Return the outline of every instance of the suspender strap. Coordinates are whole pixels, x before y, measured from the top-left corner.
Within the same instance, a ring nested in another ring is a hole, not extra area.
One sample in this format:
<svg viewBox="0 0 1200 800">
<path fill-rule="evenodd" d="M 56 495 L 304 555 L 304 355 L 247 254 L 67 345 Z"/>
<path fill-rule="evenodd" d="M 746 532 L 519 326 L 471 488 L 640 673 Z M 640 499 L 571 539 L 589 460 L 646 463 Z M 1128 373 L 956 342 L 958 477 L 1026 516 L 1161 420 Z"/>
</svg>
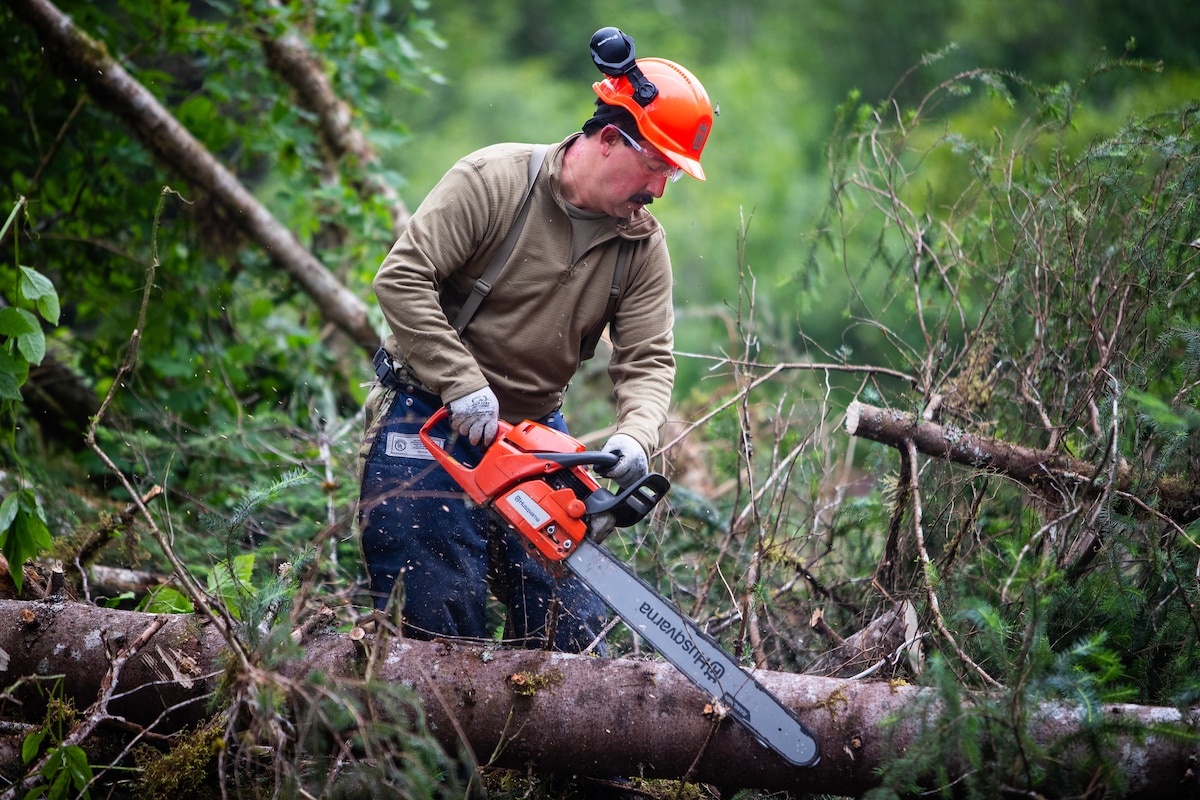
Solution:
<svg viewBox="0 0 1200 800">
<path fill-rule="evenodd" d="M 507 262 L 523 228 L 529 211 L 530 198 L 535 181 L 547 154 L 547 145 L 535 145 L 531 154 L 528 169 L 528 181 L 518 214 L 500 248 L 481 276 L 476 281 L 470 293 L 455 320 L 454 327 L 461 336 L 494 284 Z"/>
<path fill-rule="evenodd" d="M 455 320 L 454 327 L 461 336 L 495 283 L 510 257 L 528 216 L 532 190 L 547 153 L 547 145 L 536 145 L 531 153 L 528 169 L 528 181 L 520 209 L 501 246 L 483 273 L 475 282 L 470 293 Z M 627 239 L 621 239 L 607 307 L 600 323 L 584 339 L 581 346 L 582 361 L 593 357 L 604 329 L 613 316 L 624 284 L 625 276 L 632 259 L 635 242 Z"/>
<path fill-rule="evenodd" d="M 624 284 L 625 276 L 632 258 L 635 242 L 631 240 L 622 238 L 619 244 L 617 263 L 613 276 L 613 281 L 610 291 L 608 303 L 604 314 L 600 322 L 588 335 L 583 341 L 581 348 L 581 360 L 587 360 L 593 357 L 596 349 L 605 327 L 613 317 Z"/>
</svg>

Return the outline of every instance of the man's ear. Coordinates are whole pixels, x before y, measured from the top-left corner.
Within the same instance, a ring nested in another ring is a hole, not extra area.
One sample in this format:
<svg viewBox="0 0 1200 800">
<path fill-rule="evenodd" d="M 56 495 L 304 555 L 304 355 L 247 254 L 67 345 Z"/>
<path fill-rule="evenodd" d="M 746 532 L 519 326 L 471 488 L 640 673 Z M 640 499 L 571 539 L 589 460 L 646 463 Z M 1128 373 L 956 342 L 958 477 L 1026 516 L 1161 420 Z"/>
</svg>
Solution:
<svg viewBox="0 0 1200 800">
<path fill-rule="evenodd" d="M 610 151 L 622 143 L 620 134 L 610 125 L 606 125 L 601 131 L 598 138 L 602 147 L 602 154 L 608 155 Z"/>
</svg>

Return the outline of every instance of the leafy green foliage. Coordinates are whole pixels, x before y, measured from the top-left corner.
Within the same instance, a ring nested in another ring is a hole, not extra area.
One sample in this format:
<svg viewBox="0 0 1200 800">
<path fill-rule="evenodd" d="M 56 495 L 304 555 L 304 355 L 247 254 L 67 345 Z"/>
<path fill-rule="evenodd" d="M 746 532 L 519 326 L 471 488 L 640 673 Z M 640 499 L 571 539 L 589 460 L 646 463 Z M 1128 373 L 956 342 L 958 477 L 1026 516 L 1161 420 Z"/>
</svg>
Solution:
<svg viewBox="0 0 1200 800">
<path fill-rule="evenodd" d="M 9 493 L 0 504 L 0 549 L 10 565 L 15 565 L 10 574 L 19 593 L 25 579 L 20 565 L 51 546 L 51 538 L 40 502 L 32 490 L 26 489 Z"/>
<path fill-rule="evenodd" d="M 362 401 L 358 383 L 367 367 L 330 350 L 310 321 L 312 311 L 283 277 L 270 271 L 201 190 L 165 170 L 90 102 L 69 113 L 77 100 L 32 57 L 10 50 L 5 59 L 22 60 L 24 79 L 5 88 L 10 100 L 30 113 L 7 123 L 13 132 L 0 159 L 16 190 L 31 198 L 31 228 L 53 219 L 52 235 L 33 238 L 25 246 L 39 263 L 55 265 L 49 276 L 65 298 L 71 361 L 103 390 L 119 366 L 123 343 L 134 329 L 136 307 L 127 299 L 144 281 L 151 234 L 148 187 L 173 186 L 177 191 L 165 213 L 157 244 L 162 263 L 140 342 L 146 354 L 130 392 L 116 395 L 114 412 L 128 414 L 135 428 L 157 427 L 164 412 L 182 426 L 213 430 L 236 418 L 244 402 L 264 415 L 304 390 L 305 378 L 291 367 L 303 363 L 335 390 L 334 399 L 344 412 Z M 394 4 L 374 4 L 360 14 L 342 0 L 329 0 L 299 8 L 269 4 L 122 3 L 112 8 L 69 2 L 61 6 L 83 29 L 104 40 L 109 53 L 137 53 L 127 67 L 170 108 L 198 140 L 250 183 L 256 183 L 278 219 L 311 241 L 328 268 L 365 294 L 372 272 L 393 238 L 390 209 L 381 198 L 358 191 L 369 165 L 347 163 L 341 173 L 330 169 L 310 115 L 291 101 L 291 92 L 264 60 L 261 40 L 295 31 L 311 33 L 310 45 L 329 65 L 335 88 L 359 113 L 358 123 L 387 137 L 395 126 L 376 98 L 380 85 L 416 85 L 430 79 L 420 61 L 420 46 L 437 41 L 419 13 Z M 43 159 L 38 144 L 52 139 L 59 130 L 62 141 L 34 173 L 27 169 Z"/>
<path fill-rule="evenodd" d="M 1083 101 L 1094 82 L 1119 70 L 1142 70 L 1143 64 L 1103 63 L 1079 82 L 1036 86 L 1015 75 L 982 71 L 962 75 L 923 98 L 913 114 L 887 106 L 846 108 L 836 155 L 837 216 L 847 235 L 823 241 L 840 261 L 865 264 L 855 278 L 888 286 L 885 294 L 860 293 L 854 314 L 879 333 L 865 351 L 918 377 L 911 387 L 876 384 L 879 403 L 1032 448 L 1061 452 L 1096 465 L 1102 490 L 1087 495 L 1053 481 L 1041 490 L 992 485 L 983 472 L 921 460 L 915 495 L 901 455 L 899 486 L 891 493 L 888 563 L 904 566 L 883 573 L 885 590 L 925 601 L 921 619 L 942 626 L 921 679 L 937 689 L 940 706 L 924 709 L 925 736 L 886 768 L 880 798 L 920 790 L 980 798 L 1014 790 L 1057 796 L 1089 775 L 1120 793 L 1124 778 L 1103 754 L 1132 730 L 1100 709 L 1110 702 L 1174 704 L 1194 695 L 1197 653 L 1194 516 L 1169 503 L 1171 481 L 1195 476 L 1195 359 L 1188 356 L 1195 315 L 1194 191 L 1200 159 L 1194 101 L 1165 113 L 1137 114 L 1111 134 Z M 1070 712 L 1080 729 L 1061 743 L 1036 743 L 1030 734 L 1041 710 Z M 936 121 L 921 116 L 944 102 L 940 93 L 964 98 L 982 84 L 990 96 Z M 976 680 L 987 692 L 965 691 Z"/>
<path fill-rule="evenodd" d="M 46 341 L 41 325 L 42 320 L 51 325 L 58 325 L 60 310 L 58 296 L 53 285 L 43 274 L 18 262 L 15 271 L 8 273 L 15 278 L 12 287 L 6 284 L 0 299 L 0 418 L 15 418 L 22 399 L 20 388 L 27 380 L 30 368 L 41 364 L 46 352 Z M 0 550 L 11 566 L 11 574 L 18 593 L 22 590 L 24 581 L 23 566 L 27 559 L 34 557 L 52 544 L 40 500 L 32 489 L 18 488 L 8 493 L 0 505 Z M 0 241 L 5 238 L 26 206 L 23 196 L 16 203 L 0 231 Z M 19 250 L 14 236 L 14 249 L 19 259 Z M 6 439 L 12 440 L 6 429 Z"/>
<path fill-rule="evenodd" d="M 71 797 L 87 798 L 91 796 L 87 790 L 93 778 L 93 772 L 83 748 L 75 745 L 59 745 L 52 750 L 40 773 L 47 783 L 32 790 L 24 796 L 29 800 L 45 797 L 49 800 L 64 800 Z"/>
<path fill-rule="evenodd" d="M 34 786 L 25 796 L 28 800 L 43 798 L 49 800 L 63 800 L 70 797 L 86 798 L 90 796 L 88 790 L 93 778 L 93 771 L 85 752 L 80 746 L 65 744 L 65 732 L 77 715 L 72 705 L 63 699 L 63 683 L 61 677 L 53 679 L 48 690 L 39 681 L 37 689 L 47 697 L 47 717 L 45 725 L 26 735 L 22 741 L 21 756 L 24 763 L 29 764 L 44 756 L 44 761 L 38 773 L 43 782 Z"/>
</svg>

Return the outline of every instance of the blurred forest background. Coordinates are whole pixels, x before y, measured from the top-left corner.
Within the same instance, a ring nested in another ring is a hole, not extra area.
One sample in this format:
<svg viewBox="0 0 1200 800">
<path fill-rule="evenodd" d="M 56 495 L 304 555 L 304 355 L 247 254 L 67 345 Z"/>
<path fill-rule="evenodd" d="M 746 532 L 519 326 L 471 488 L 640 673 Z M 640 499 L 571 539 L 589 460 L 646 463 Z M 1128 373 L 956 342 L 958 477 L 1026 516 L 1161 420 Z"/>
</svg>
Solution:
<svg viewBox="0 0 1200 800">
<path fill-rule="evenodd" d="M 721 110 L 703 158 L 708 180 L 673 183 L 651 209 L 666 227 L 675 270 L 679 380 L 658 466 L 675 481 L 668 503 L 654 519 L 608 544 L 747 662 L 775 669 L 910 680 L 934 686 L 947 703 L 974 689 L 1005 690 L 931 729 L 929 745 L 895 762 L 880 778 L 894 792 L 938 774 L 949 752 L 980 768 L 956 790 L 991 797 L 1001 785 L 1054 796 L 1059 762 L 1025 738 L 1026 711 L 1048 697 L 1185 706 L 1200 703 L 1200 500 L 1200 312 L 1200 155 L 1200 5 L 1192 1 L 870 0 L 411 2 L 360 0 L 58 3 L 94 42 L 79 61 L 28 22 L 41 0 L 6 0 L 0 7 L 4 35 L 0 165 L 12 211 L 3 230 L 0 386 L 3 480 L 0 547 L 12 565 L 40 555 L 86 570 L 95 562 L 177 576 L 147 596 L 77 581 L 74 591 L 89 602 L 187 611 L 206 598 L 270 625 L 284 595 L 300 609 L 334 605 L 346 629 L 367 612 L 352 516 L 361 405 L 372 377 L 368 341 L 383 330 L 369 284 L 405 217 L 456 158 L 498 140 L 556 142 L 577 129 L 593 110 L 591 32 L 612 24 L 634 37 L 639 55 L 675 59 L 696 74 Z M 868 442 L 843 426 L 849 408 L 884 408 L 957 441 L 964 431 L 1037 452 L 1048 471 L 1031 477 L 978 458 L 957 463 L 904 435 Z M 190 156 L 163 156 L 167 129 L 142 126 L 78 66 L 100 56 L 116 59 L 200 144 Z M 305 274 L 255 235 L 204 174 L 202 151 L 215 157 L 320 264 Z M 573 383 L 565 408 L 576 436 L 596 443 L 613 420 L 602 356 Z M 340 149 L 286 63 L 307 52 L 365 141 Z M 907 633 L 887 653 L 839 649 L 852 634 L 884 619 L 907 619 Z M 300 274 L 330 275 L 345 294 L 326 304 Z M 1085 764 L 1116 792 L 1123 784 L 1098 758 Z M 615 629 L 616 653 L 637 644 Z M 37 590 L 14 569 L 17 594 Z M 299 758 L 288 776 L 305 783 Z"/>
<path fill-rule="evenodd" d="M 850 99 L 873 105 L 893 96 L 905 108 L 957 73 L 981 67 L 1007 71 L 1047 87 L 1079 81 L 1101 62 L 1128 57 L 1162 63 L 1166 73 L 1143 77 L 1127 71 L 1093 81 L 1072 116 L 1072 133 L 1081 144 L 1122 123 L 1128 115 L 1200 96 L 1196 81 L 1200 55 L 1184 31 L 1200 32 L 1200 12 L 1183 2 L 1137 3 L 1097 0 L 1070 3 L 926 2 L 678 2 L 649 3 L 432 3 L 429 13 L 446 47 L 428 51 L 428 62 L 444 81 L 391 106 L 410 138 L 385 156 L 403 177 L 402 195 L 415 205 L 455 157 L 493 141 L 553 141 L 578 128 L 592 110 L 591 83 L 597 78 L 585 46 L 590 31 L 612 23 L 634 37 L 640 54 L 670 58 L 690 67 L 721 111 L 704 158 L 709 181 L 675 183 L 653 210 L 667 228 L 676 271 L 680 350 L 709 353 L 723 337 L 725 311 L 738 297 L 739 258 L 756 274 L 763 296 L 760 321 L 783 360 L 814 345 L 828 352 L 847 347 L 865 364 L 887 359 L 870 330 L 846 323 L 856 312 L 849 276 L 826 259 L 812 258 L 821 212 L 830 201 L 830 144 L 838 108 Z M 950 128 L 977 133 L 1018 123 L 1023 112 L 980 93 L 947 101 L 939 112 Z M 683 359 L 680 383 L 683 398 L 705 372 L 705 364 Z M 931 169 L 921 179 L 935 186 L 943 179 Z"/>
</svg>

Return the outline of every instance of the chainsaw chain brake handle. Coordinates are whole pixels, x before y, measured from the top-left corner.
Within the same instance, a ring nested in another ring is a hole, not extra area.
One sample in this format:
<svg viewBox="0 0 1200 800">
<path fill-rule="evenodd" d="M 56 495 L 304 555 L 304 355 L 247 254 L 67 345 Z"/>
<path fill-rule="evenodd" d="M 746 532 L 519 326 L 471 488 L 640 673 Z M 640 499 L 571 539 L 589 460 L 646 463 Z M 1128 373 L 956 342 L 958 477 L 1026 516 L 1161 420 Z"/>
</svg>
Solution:
<svg viewBox="0 0 1200 800">
<path fill-rule="evenodd" d="M 602 487 L 593 492 L 585 501 L 585 513 L 589 515 L 604 513 L 612 513 L 615 527 L 629 527 L 643 519 L 666 494 L 670 487 L 670 482 L 664 475 L 657 473 L 648 473 L 639 480 L 615 495 Z"/>
</svg>

